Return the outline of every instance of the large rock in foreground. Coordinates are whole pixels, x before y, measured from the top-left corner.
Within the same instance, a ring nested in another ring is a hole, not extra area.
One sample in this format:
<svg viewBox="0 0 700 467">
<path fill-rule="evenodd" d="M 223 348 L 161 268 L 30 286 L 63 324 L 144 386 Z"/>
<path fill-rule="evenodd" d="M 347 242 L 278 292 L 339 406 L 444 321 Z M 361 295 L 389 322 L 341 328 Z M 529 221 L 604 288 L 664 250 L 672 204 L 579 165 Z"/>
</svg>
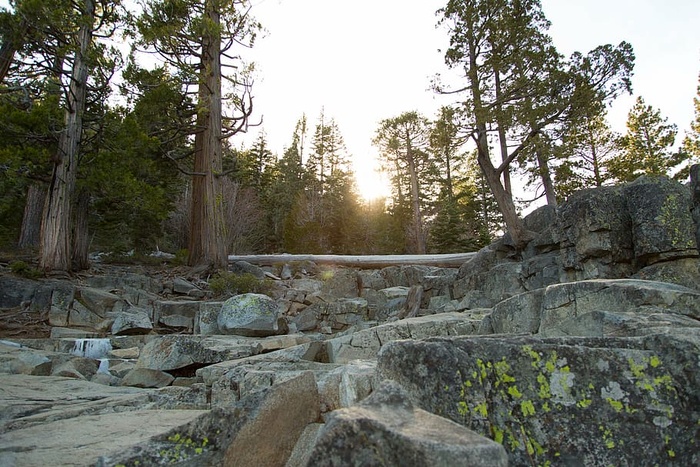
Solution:
<svg viewBox="0 0 700 467">
<path fill-rule="evenodd" d="M 0 465 L 7 466 L 41 467 L 49 465 L 77 466 L 96 465 L 100 457 L 112 454 L 117 454 L 123 449 L 188 423 L 207 412 L 196 410 L 143 410 L 117 413 L 106 413 L 53 421 L 37 426 L 9 432 L 4 434 L 0 443 Z"/>
<path fill-rule="evenodd" d="M 265 295 L 252 293 L 234 296 L 223 304 L 217 320 L 219 330 L 225 334 L 233 334 L 250 337 L 264 337 L 273 335 L 286 334 L 288 329 L 285 321 L 282 317 L 279 305 L 271 298 Z"/>
<path fill-rule="evenodd" d="M 206 412 L 201 410 L 162 410 L 169 407 L 171 399 L 168 393 L 124 387 L 111 387 L 73 378 L 0 374 L 0 466 L 76 466 L 95 465 L 100 456 L 116 454 L 136 444 L 190 422 Z"/>
<path fill-rule="evenodd" d="M 634 338 L 597 338 L 477 337 L 390 342 L 380 350 L 377 370 L 379 377 L 395 380 L 407 389 L 413 400 L 418 401 L 423 409 L 445 416 L 503 444 L 513 465 L 668 465 L 700 465 L 700 450 L 696 447 L 700 434 L 700 374 L 697 370 L 700 334 L 688 329 L 682 337 L 663 334 Z"/>
<path fill-rule="evenodd" d="M 455 423 L 415 407 L 403 389 L 395 383 L 388 382 L 357 406 L 332 412 L 330 419 L 321 433 L 307 465 L 320 466 L 365 466 L 369 465 L 398 466 L 410 465 L 415 466 L 508 466 L 507 456 L 502 446 Z"/>
<path fill-rule="evenodd" d="M 309 424 L 316 422 L 319 416 L 319 397 L 312 372 L 305 372 L 283 383 L 256 393 L 225 408 L 217 408 L 201 415 L 187 424 L 153 437 L 148 441 L 124 450 L 116 455 L 102 458 L 102 466 L 125 466 L 173 464 L 184 466 L 238 466 L 280 466 L 285 464 L 291 455 L 299 438 Z"/>
</svg>

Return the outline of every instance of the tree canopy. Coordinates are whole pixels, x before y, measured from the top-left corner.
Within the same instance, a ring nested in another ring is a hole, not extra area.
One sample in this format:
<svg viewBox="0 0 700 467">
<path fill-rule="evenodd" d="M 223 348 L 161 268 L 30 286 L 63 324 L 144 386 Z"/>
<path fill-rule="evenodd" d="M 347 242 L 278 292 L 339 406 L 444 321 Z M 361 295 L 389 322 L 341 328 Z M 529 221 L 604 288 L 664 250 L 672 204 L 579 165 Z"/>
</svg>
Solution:
<svg viewBox="0 0 700 467">
<path fill-rule="evenodd" d="M 675 124 L 669 124 L 667 118 L 662 117 L 660 110 L 646 104 L 643 98 L 639 96 L 629 113 L 627 121 L 627 132 L 620 140 L 621 153 L 608 162 L 608 169 L 612 177 L 617 181 L 622 182 L 631 181 L 642 175 L 668 175 L 683 162 L 685 158 L 682 152 L 673 151 L 673 147 L 677 133 L 677 128 Z"/>
<path fill-rule="evenodd" d="M 540 0 L 447 0 L 437 15 L 451 42 L 443 54 L 449 74 L 435 79 L 434 91 L 453 96 L 455 101 L 429 116 L 410 108 L 379 121 L 371 138 L 391 190 L 387 198 L 364 200 L 358 192 L 352 158 L 368 155 L 350 153 L 337 119 L 321 109 L 316 121 L 301 115 L 280 155 L 270 145 L 267 127 L 249 144 L 241 144 L 240 136 L 261 122 L 253 112 L 254 65 L 242 59 L 263 31 L 250 0 L 144 0 L 139 3 L 101 0 L 55 1 L 50 8 L 36 0 L 14 0 L 0 14 L 0 245 L 36 254 L 42 269 L 70 271 L 87 267 L 89 249 L 139 254 L 161 249 L 181 252 L 190 265 L 205 273 L 226 266 L 228 253 L 447 253 L 477 250 L 505 231 L 515 249 L 523 247 L 531 236 L 521 220 L 514 188 L 528 185 L 553 206 L 578 189 L 628 181 L 643 173 L 686 177 L 690 164 L 700 159 L 700 85 L 695 100 L 695 118 L 678 147 L 678 129 L 639 96 L 629 114 L 626 134 L 615 134 L 606 114 L 613 99 L 630 91 L 634 56 L 630 43 L 606 44 L 565 57 L 555 47 Z"/>
<path fill-rule="evenodd" d="M 435 88 L 438 92 L 454 94 L 463 97 L 457 104 L 465 116 L 462 126 L 463 133 L 472 139 L 477 149 L 477 160 L 502 213 L 510 236 L 516 247 L 521 247 L 530 239 L 514 205 L 510 179 L 511 163 L 520 159 L 525 166 L 531 166 L 541 180 L 548 202 L 555 203 L 556 197 L 550 164 L 553 132 L 597 102 L 613 98 L 620 92 L 629 89 L 634 57 L 631 46 L 624 42 L 617 46 L 603 45 L 586 54 L 576 53 L 567 61 L 558 53 L 546 31 L 549 26 L 539 0 L 450 0 L 440 12 L 440 23 L 446 27 L 450 36 L 450 46 L 445 53 L 445 61 L 449 68 L 461 71 L 462 82 L 451 86 L 438 81 Z M 493 157 L 493 146 L 500 157 Z"/>
</svg>

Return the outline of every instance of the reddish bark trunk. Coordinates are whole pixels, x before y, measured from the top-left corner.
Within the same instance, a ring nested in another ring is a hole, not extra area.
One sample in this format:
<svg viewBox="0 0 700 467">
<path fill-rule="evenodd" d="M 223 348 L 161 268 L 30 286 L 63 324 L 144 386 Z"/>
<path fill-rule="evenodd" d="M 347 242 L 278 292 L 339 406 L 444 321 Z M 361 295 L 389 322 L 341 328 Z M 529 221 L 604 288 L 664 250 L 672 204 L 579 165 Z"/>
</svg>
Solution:
<svg viewBox="0 0 700 467">
<path fill-rule="evenodd" d="M 189 255 L 189 264 L 193 266 L 206 266 L 218 269 L 227 267 L 225 226 L 223 212 L 223 198 L 221 184 L 219 177 L 222 172 L 222 142 L 221 73 L 221 42 L 218 31 L 221 16 L 211 2 L 208 2 L 206 12 L 208 18 L 215 26 L 202 41 L 202 75 L 200 79 L 199 99 L 200 111 L 197 117 L 198 125 L 198 132 L 195 137 L 195 153 Z"/>
</svg>

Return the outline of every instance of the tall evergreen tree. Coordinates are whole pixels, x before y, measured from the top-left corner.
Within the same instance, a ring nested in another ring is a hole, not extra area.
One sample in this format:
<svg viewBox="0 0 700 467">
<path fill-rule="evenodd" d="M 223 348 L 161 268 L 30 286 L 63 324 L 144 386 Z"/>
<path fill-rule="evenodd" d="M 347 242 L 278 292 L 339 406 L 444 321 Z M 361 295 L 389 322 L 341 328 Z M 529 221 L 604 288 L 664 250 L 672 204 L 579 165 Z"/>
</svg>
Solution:
<svg viewBox="0 0 700 467">
<path fill-rule="evenodd" d="M 519 66 L 517 61 L 528 57 L 533 44 L 538 44 L 547 39 L 542 32 L 548 25 L 538 1 L 521 2 L 473 0 L 452 0 L 439 12 L 442 16 L 441 23 L 449 26 L 451 45 L 444 56 L 448 67 L 464 70 L 465 85 L 459 88 L 468 95 L 464 113 L 472 116 L 472 121 L 464 122 L 472 128 L 467 130 L 477 145 L 479 164 L 498 203 L 512 237 L 517 245 L 524 245 L 528 239 L 523 222 L 518 216 L 509 187 L 508 177 L 501 181 L 509 169 L 510 162 L 516 158 L 526 143 L 538 133 L 528 134 L 515 151 L 509 154 L 506 137 L 512 126 L 519 95 L 530 95 L 528 88 L 529 76 L 519 74 L 528 66 Z M 489 139 L 489 132 L 494 130 L 499 142 L 502 159 L 497 167 L 492 160 Z M 439 85 L 437 91 L 448 92 Z"/>
<path fill-rule="evenodd" d="M 469 200 L 477 211 L 474 215 L 474 219 L 471 224 L 467 224 L 469 229 L 473 234 L 477 246 L 484 246 L 490 243 L 495 236 L 504 231 L 505 224 L 497 203 L 478 164 L 475 151 L 465 158 L 464 175 L 464 184 L 469 188 L 469 192 L 473 194 L 473 198 Z"/>
<path fill-rule="evenodd" d="M 14 2 L 14 11 L 4 11 L 0 14 L 3 43 L 0 60 L 6 61 L 1 65 L 9 86 L 0 89 L 2 97 L 0 127 L 4 136 L 0 160 L 13 185 L 25 189 L 24 208 L 18 245 L 20 249 L 34 249 L 39 246 L 44 202 L 51 172 L 51 162 L 58 149 L 58 136 L 62 123 L 62 98 L 63 60 L 55 60 L 49 69 L 41 65 L 56 55 L 58 36 L 65 42 L 64 24 L 72 17 L 68 14 L 63 18 L 64 9 L 57 5 L 53 15 L 42 15 L 33 2 Z M 54 37 L 49 37 L 48 29 L 55 30 Z M 59 15 L 63 21 L 53 22 Z M 7 226 L 12 226 L 13 222 L 2 222 Z M 7 188 L 2 192 L 10 193 Z"/>
<path fill-rule="evenodd" d="M 103 139 L 91 164 L 84 166 L 82 184 L 92 196 L 91 205 L 90 226 L 96 228 L 95 241 L 97 246 L 114 251 L 128 251 L 133 249 L 139 252 L 151 251 L 157 247 L 184 248 L 184 245 L 174 245 L 165 238 L 164 221 L 173 209 L 173 200 L 185 189 L 185 179 L 170 160 L 176 153 L 185 152 L 190 145 L 186 135 L 172 126 L 172 121 L 191 120 L 194 114 L 193 103 L 183 95 L 181 88 L 163 67 L 147 70 L 136 68 L 132 62 L 123 72 L 122 93 L 126 99 L 126 106 L 108 110 L 103 126 Z"/>
<path fill-rule="evenodd" d="M 407 202 L 410 207 L 411 220 L 408 239 L 411 253 L 425 254 L 427 237 L 425 221 L 425 210 L 427 209 L 426 196 L 430 191 L 436 171 L 435 162 L 428 152 L 431 128 L 428 119 L 414 111 L 404 113 L 396 117 L 381 121 L 373 141 L 380 151 L 384 170 L 390 173 L 395 197 L 394 201 L 399 209 Z"/>
<path fill-rule="evenodd" d="M 454 195 L 455 175 L 460 167 L 462 157 L 459 151 L 465 143 L 466 138 L 462 137 L 459 130 L 458 114 L 456 108 L 446 107 L 441 107 L 437 120 L 433 123 L 430 136 L 430 147 L 431 151 L 434 155 L 439 166 L 440 176 L 440 181 L 444 192 L 448 199 L 452 199 Z"/>
<path fill-rule="evenodd" d="M 313 177 L 316 188 L 322 195 L 328 187 L 332 174 L 339 170 L 345 172 L 349 171 L 349 159 L 344 140 L 334 119 L 326 119 L 324 111 L 322 110 L 311 141 L 311 150 L 305 164 L 309 175 Z"/>
<path fill-rule="evenodd" d="M 470 119 L 466 121 L 464 131 L 475 141 L 478 151 L 478 162 L 499 206 L 515 247 L 523 247 L 530 237 L 517 213 L 506 175 L 512 162 L 529 149 L 536 158 L 536 166 L 550 200 L 554 202 L 553 185 L 546 155 L 540 148 L 547 148 L 546 141 L 535 141 L 546 129 L 565 120 L 580 101 L 578 89 L 584 87 L 594 93 L 617 88 L 616 80 L 620 79 L 624 82 L 633 59 L 630 44 L 622 43 L 616 48 L 604 46 L 589 54 L 601 60 L 589 69 L 593 72 L 580 87 L 576 77 L 583 75 L 569 71 L 586 67 L 577 67 L 576 56 L 566 64 L 551 44 L 551 38 L 545 33 L 550 24 L 543 14 L 539 0 L 451 0 L 439 12 L 442 17 L 440 22 L 450 28 L 450 45 L 445 55 L 447 66 L 462 71 L 465 83 L 454 90 L 446 89 L 438 83 L 436 88 L 439 92 L 464 93 L 463 108 Z M 497 164 L 492 158 L 491 142 L 500 147 L 501 159 Z M 614 57 L 623 58 L 617 63 L 611 63 Z"/>
<path fill-rule="evenodd" d="M 598 179 L 602 184 L 598 155 L 595 151 L 588 161 L 580 161 L 575 155 L 562 150 L 556 145 L 556 141 L 563 139 L 569 129 L 584 125 L 589 126 L 597 120 L 603 122 L 606 106 L 623 92 L 632 92 L 630 79 L 634 61 L 634 56 L 630 45 L 623 42 L 617 47 L 610 45 L 599 46 L 585 55 L 576 51 L 566 63 L 559 59 L 545 61 L 545 71 L 539 75 L 539 84 L 547 96 L 547 88 L 567 90 L 560 96 L 544 97 L 535 105 L 528 103 L 526 110 L 532 107 L 534 111 L 530 117 L 529 129 L 533 128 L 538 116 L 547 115 L 560 109 L 564 112 L 540 130 L 527 147 L 519 161 L 530 175 L 529 185 L 541 185 L 548 204 L 554 205 L 567 194 L 558 192 L 572 190 L 562 177 L 575 173 L 571 170 L 577 166 L 585 171 L 588 166 L 594 174 L 598 170 Z M 615 143 L 600 141 L 598 145 L 610 145 Z M 599 135 L 604 139 L 610 135 Z"/>
<path fill-rule="evenodd" d="M 682 152 L 674 152 L 672 148 L 674 144 L 677 131 L 676 125 L 668 123 L 668 119 L 662 116 L 660 111 L 645 103 L 644 99 L 640 95 L 628 115 L 627 124 L 627 132 L 620 140 L 622 153 L 608 161 L 607 167 L 612 178 L 618 182 L 625 182 L 632 181 L 641 175 L 672 175 L 671 172 L 684 162 L 685 158 Z"/>
<path fill-rule="evenodd" d="M 55 0 L 49 9 L 44 2 L 29 0 L 10 0 L 10 10 L 0 9 L 0 39 L 3 43 L 0 47 L 0 83 L 6 82 L 12 87 L 23 87 L 25 92 L 30 90 L 26 80 L 19 80 L 17 74 L 23 74 L 22 66 L 30 57 L 34 65 L 33 69 L 24 75 L 34 77 L 42 73 L 41 69 L 57 69 L 66 55 L 67 35 L 76 30 L 76 18 L 79 13 L 79 5 L 73 5 L 68 0 Z M 107 7 L 107 14 L 99 14 L 106 18 L 110 17 L 112 9 L 110 5 L 99 2 L 100 6 Z"/>
<path fill-rule="evenodd" d="M 244 183 L 254 187 L 261 193 L 265 191 L 271 182 L 270 178 L 272 169 L 276 163 L 276 158 L 268 146 L 267 136 L 265 132 L 261 131 L 258 136 L 252 147 L 243 153 L 236 162 L 237 166 L 237 171 Z"/>
<path fill-rule="evenodd" d="M 262 130 L 250 149 L 237 152 L 236 161 L 235 182 L 241 185 L 237 191 L 236 203 L 246 202 L 255 204 L 259 209 L 254 229 L 247 233 L 251 249 L 263 251 L 273 251 L 279 243 L 275 225 L 277 221 L 276 216 L 278 211 L 277 186 L 277 181 L 280 176 L 277 158 L 269 148 L 266 133 Z M 247 223 L 244 219 L 232 219 L 229 221 Z M 238 206 L 237 212 L 245 208 Z M 226 200 L 231 203 L 234 200 Z M 239 196 L 245 193 L 245 196 Z"/>
<path fill-rule="evenodd" d="M 428 250 L 439 253 L 451 253 L 475 250 L 477 245 L 470 229 L 474 224 L 475 202 L 473 186 L 468 184 L 463 174 L 464 154 L 460 152 L 465 142 L 459 131 L 458 113 L 455 108 L 443 107 L 439 112 L 437 120 L 433 122 L 430 138 L 430 151 L 434 156 L 438 172 L 437 183 L 440 187 L 439 193 L 434 203 L 434 215 L 430 224 Z"/>
<path fill-rule="evenodd" d="M 4 244 L 15 244 L 21 249 L 37 249 L 39 245 L 41 222 L 46 192 L 51 173 L 50 159 L 56 154 L 58 139 L 55 129 L 60 129 L 62 118 L 58 95 L 46 95 L 44 99 L 33 102 L 30 108 L 18 108 L 13 101 L 0 101 L 0 132 L 4 136 L 0 142 L 0 171 L 3 182 L 0 197 L 5 201 L 0 201 L 0 230 L 5 231 L 1 235 Z M 23 212 L 23 216 L 19 219 L 18 214 Z"/>
<path fill-rule="evenodd" d="M 697 93 L 693 100 L 694 104 L 694 119 L 690 124 L 690 131 L 686 133 L 682 143 L 682 150 L 689 158 L 692 163 L 696 163 L 700 162 L 700 83 L 697 89 Z"/>
<path fill-rule="evenodd" d="M 296 201 L 302 196 L 307 178 L 303 160 L 304 145 L 307 135 L 306 116 L 302 116 L 297 123 L 292 136 L 292 142 L 285 150 L 276 166 L 275 175 L 270 190 L 270 205 L 272 224 L 272 239 L 269 246 L 271 251 L 290 250 L 290 240 L 293 236 L 293 227 L 295 223 L 291 216 L 292 211 Z"/>
<path fill-rule="evenodd" d="M 87 267 L 87 232 L 81 228 L 88 224 L 80 220 L 86 219 L 87 195 L 77 195 L 76 188 L 80 160 L 99 142 L 101 121 L 105 111 L 105 101 L 110 92 L 110 79 L 118 62 L 118 55 L 113 48 L 108 48 L 102 40 L 111 36 L 121 20 L 120 1 L 90 0 L 75 2 L 59 0 L 49 8 L 42 2 L 23 0 L 13 3 L 13 14 L 20 26 L 19 31 L 13 29 L 9 48 L 2 48 L 3 60 L 7 66 L 6 82 L 11 82 L 10 92 L 18 92 L 22 97 L 14 102 L 32 113 L 38 99 L 44 109 L 54 106 L 64 112 L 63 123 L 58 123 L 53 115 L 39 127 L 50 126 L 49 134 L 58 135 L 57 140 L 49 136 L 40 143 L 44 146 L 51 141 L 55 141 L 55 151 L 49 161 L 52 170 L 41 223 L 39 265 L 44 269 L 72 270 L 74 266 Z M 25 244 L 27 231 L 36 231 L 31 224 L 41 199 L 39 187 L 35 185 L 28 192 L 21 242 Z M 27 135 L 28 139 L 37 139 L 37 134 L 32 128 Z M 5 41 L 7 30 L 3 24 L 0 28 Z"/>
<path fill-rule="evenodd" d="M 227 259 L 222 184 L 223 164 L 223 140 L 245 129 L 252 111 L 251 84 L 239 57 L 231 49 L 235 46 L 252 46 L 260 25 L 249 16 L 250 6 L 248 0 L 236 0 L 229 2 L 218 0 L 151 0 L 146 6 L 137 23 L 141 38 L 139 42 L 155 51 L 182 75 L 188 78 L 192 87 L 196 88 L 197 110 L 192 178 L 192 197 L 188 264 L 218 268 L 226 267 Z M 231 93 L 227 107 L 234 108 L 236 113 L 227 117 L 222 113 L 222 101 L 226 87 Z"/>
<path fill-rule="evenodd" d="M 78 168 L 79 152 L 83 130 L 83 119 L 86 106 L 88 81 L 89 55 L 93 46 L 93 37 L 98 16 L 95 0 L 86 0 L 79 5 L 78 33 L 72 38 L 73 49 L 72 68 L 70 75 L 70 84 L 66 95 L 64 128 L 59 139 L 58 150 L 54 163 L 52 176 L 48 191 L 42 224 L 39 267 L 48 270 L 71 270 L 73 258 L 73 210 L 75 203 L 74 194 Z M 100 11 L 111 11 L 111 6 Z"/>
<path fill-rule="evenodd" d="M 609 181 L 610 177 L 606 169 L 607 161 L 616 156 L 620 150 L 620 137 L 610 127 L 607 121 L 605 109 L 602 105 L 599 112 L 587 113 L 572 121 L 564 128 L 562 138 L 561 145 L 556 148 L 560 162 L 555 169 L 555 177 L 557 184 L 557 192 L 561 200 L 566 199 L 572 192 L 585 188 L 600 187 Z"/>
<path fill-rule="evenodd" d="M 327 120 L 322 111 L 312 137 L 310 154 L 305 163 L 304 190 L 297 195 L 289 219 L 285 226 L 285 245 L 292 251 L 310 251 L 320 253 L 348 253 L 354 250 L 356 243 L 358 204 L 353 175 L 344 141 L 337 124 L 333 119 Z"/>
</svg>

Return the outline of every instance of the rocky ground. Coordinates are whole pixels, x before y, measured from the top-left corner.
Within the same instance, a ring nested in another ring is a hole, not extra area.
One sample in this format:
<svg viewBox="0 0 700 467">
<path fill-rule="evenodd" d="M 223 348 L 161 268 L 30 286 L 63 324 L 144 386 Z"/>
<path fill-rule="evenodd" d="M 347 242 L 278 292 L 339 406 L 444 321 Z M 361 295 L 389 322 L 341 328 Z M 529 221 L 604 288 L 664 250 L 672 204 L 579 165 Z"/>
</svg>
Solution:
<svg viewBox="0 0 700 467">
<path fill-rule="evenodd" d="M 542 208 L 525 219 L 535 238 L 523 252 L 514 250 L 505 236 L 456 269 L 409 265 L 370 270 L 325 267 L 293 262 L 262 268 L 242 262 L 231 265 L 234 272 L 251 274 L 266 284 L 266 295 L 248 294 L 216 298 L 205 283 L 181 271 L 102 266 L 78 277 L 28 280 L 0 270 L 0 308 L 3 312 L 0 363 L 0 465 L 446 465 L 699 465 L 700 421 L 700 262 L 698 255 L 700 200 L 697 190 L 663 179 L 642 178 L 629 185 L 580 192 L 559 208 Z"/>
</svg>

